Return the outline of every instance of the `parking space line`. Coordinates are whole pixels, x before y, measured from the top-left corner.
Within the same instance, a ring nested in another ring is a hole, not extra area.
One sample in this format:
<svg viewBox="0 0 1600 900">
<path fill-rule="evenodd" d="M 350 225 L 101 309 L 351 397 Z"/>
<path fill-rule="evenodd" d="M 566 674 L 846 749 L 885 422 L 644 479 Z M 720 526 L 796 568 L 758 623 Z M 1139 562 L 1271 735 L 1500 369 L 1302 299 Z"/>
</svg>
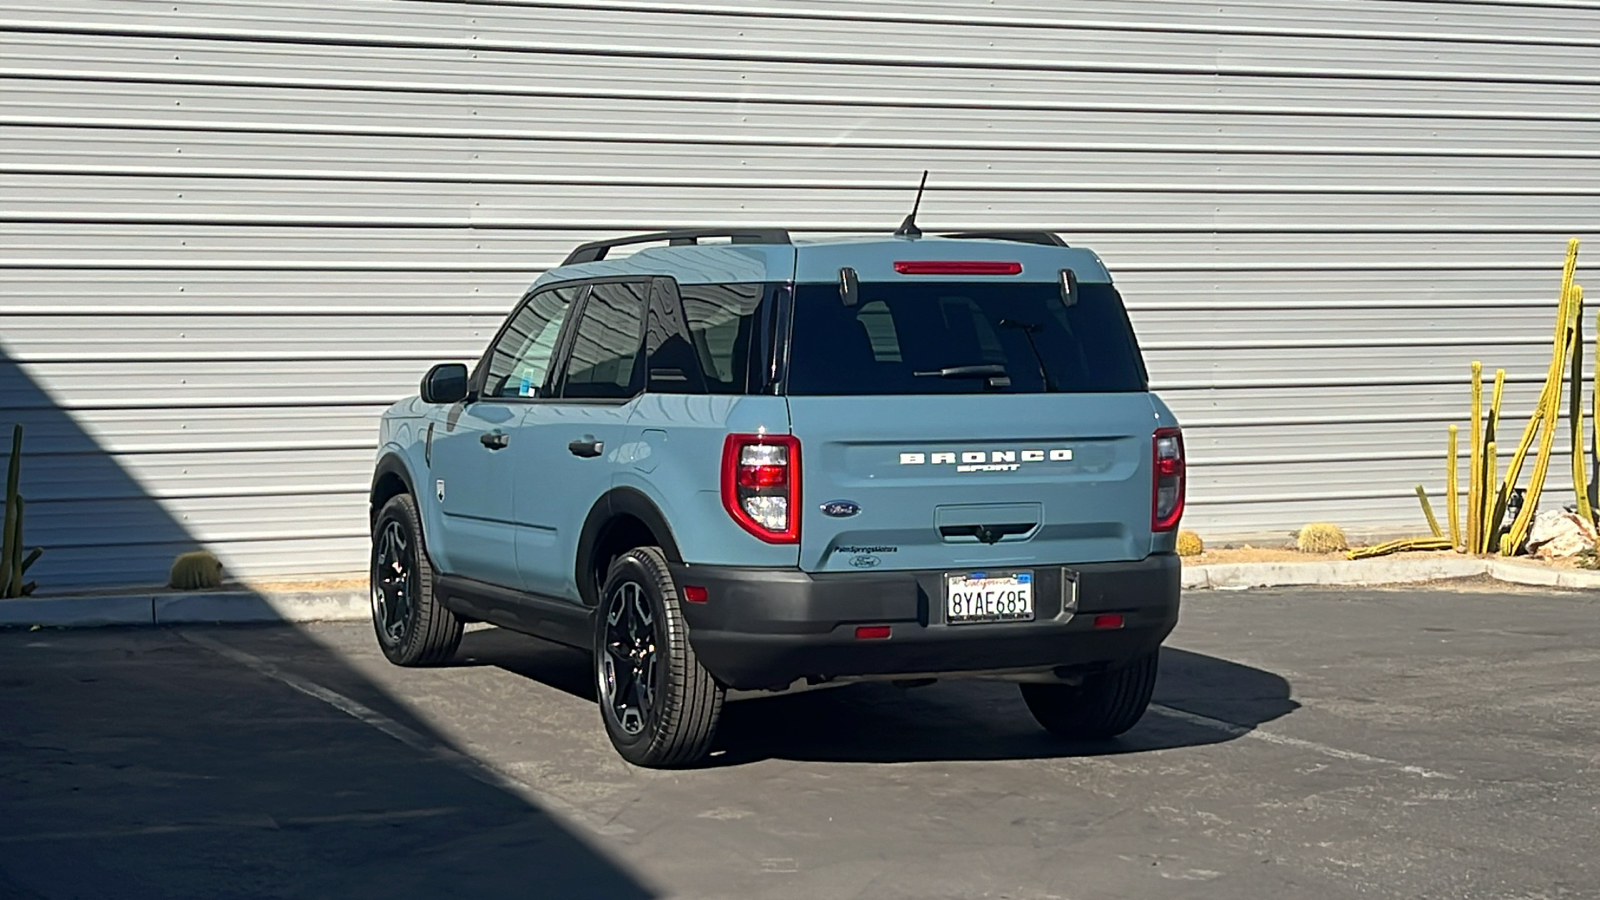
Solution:
<svg viewBox="0 0 1600 900">
<path fill-rule="evenodd" d="M 243 817 L 203 821 L 81 831 L 26 833 L 0 836 L 0 844 L 86 840 L 100 840 L 197 832 L 251 830 L 274 830 L 283 828 L 335 824 L 385 824 L 461 814 L 465 811 L 456 807 L 391 810 L 378 813 L 358 813 L 305 817 Z"/>
<path fill-rule="evenodd" d="M 1453 775 L 1356 751 L 1348 750 L 1241 725 L 1154 703 L 1149 706 L 1149 711 L 1190 724 L 1226 734 L 1232 737 L 1247 737 L 1282 746 L 1292 747 L 1343 760 L 1381 765 L 1421 777 L 1454 780 Z"/>
<path fill-rule="evenodd" d="M 178 630 L 178 637 L 249 668 L 318 700 L 426 755 L 444 762 L 482 783 L 507 791 L 551 813 L 558 813 L 597 834 L 609 836 L 632 834 L 634 829 L 607 820 L 495 770 L 487 764 L 428 737 L 340 693 L 282 669 L 271 662 L 203 635 Z"/>
</svg>

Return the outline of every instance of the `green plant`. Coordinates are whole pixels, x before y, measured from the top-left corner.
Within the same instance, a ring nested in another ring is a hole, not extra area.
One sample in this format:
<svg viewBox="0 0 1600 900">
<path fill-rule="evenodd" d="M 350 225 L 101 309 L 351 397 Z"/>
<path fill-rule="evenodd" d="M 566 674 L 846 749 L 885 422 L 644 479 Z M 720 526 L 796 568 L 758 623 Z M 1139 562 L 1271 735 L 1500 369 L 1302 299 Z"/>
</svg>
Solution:
<svg viewBox="0 0 1600 900">
<path fill-rule="evenodd" d="M 1181 557 L 1191 557 L 1201 555 L 1204 551 L 1204 542 L 1196 532 L 1188 530 L 1183 530 L 1178 533 L 1176 541 L 1176 552 Z"/>
<path fill-rule="evenodd" d="M 23 427 L 19 424 L 14 426 L 5 492 L 4 518 L 0 525 L 0 598 L 15 598 L 31 594 L 36 587 L 36 582 L 24 582 L 23 578 L 28 569 L 42 556 L 43 550 L 37 547 L 23 555 L 23 521 L 25 501 L 19 492 L 21 454 Z"/>
<path fill-rule="evenodd" d="M 221 583 L 223 567 L 219 559 L 209 551 L 201 550 L 180 554 L 175 560 L 169 574 L 169 585 L 173 588 L 182 590 L 209 589 L 219 587 Z"/>
<path fill-rule="evenodd" d="M 1312 553 L 1330 553 L 1348 550 L 1348 544 L 1345 534 L 1339 526 L 1329 523 L 1311 523 L 1301 528 L 1296 537 L 1296 545 L 1301 552 Z"/>
</svg>

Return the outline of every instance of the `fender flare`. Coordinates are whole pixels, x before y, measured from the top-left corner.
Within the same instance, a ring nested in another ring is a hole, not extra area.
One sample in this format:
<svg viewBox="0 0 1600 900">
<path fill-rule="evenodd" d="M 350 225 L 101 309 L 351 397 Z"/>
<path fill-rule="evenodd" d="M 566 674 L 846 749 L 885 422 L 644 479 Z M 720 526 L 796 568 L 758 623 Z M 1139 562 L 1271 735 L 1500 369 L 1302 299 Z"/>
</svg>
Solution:
<svg viewBox="0 0 1600 900">
<path fill-rule="evenodd" d="M 663 553 L 669 562 L 682 564 L 682 557 L 671 528 L 655 503 L 644 493 L 636 488 L 623 486 L 612 488 L 595 503 L 588 514 L 580 531 L 573 574 L 584 604 L 591 608 L 599 604 L 587 575 L 593 564 L 594 550 L 606 526 L 620 516 L 630 516 L 642 522 L 656 538 Z"/>
<path fill-rule="evenodd" d="M 379 483 L 387 476 L 392 475 L 398 478 L 404 485 L 407 492 L 416 497 L 415 484 L 405 460 L 399 451 L 392 450 L 385 453 L 376 464 L 369 489 L 369 531 L 372 526 L 378 510 L 371 501 Z"/>
<path fill-rule="evenodd" d="M 418 504 L 418 524 L 421 530 L 421 549 L 427 555 L 429 563 L 437 574 L 446 574 L 433 554 L 428 535 L 427 517 L 423 513 L 421 507 L 421 499 L 416 492 L 414 480 L 402 453 L 397 450 L 390 450 L 383 455 L 375 467 L 369 494 L 369 535 L 375 525 L 376 516 L 379 510 L 372 502 L 372 497 L 379 483 L 385 476 L 392 475 L 398 478 L 403 484 L 406 490 Z"/>
</svg>

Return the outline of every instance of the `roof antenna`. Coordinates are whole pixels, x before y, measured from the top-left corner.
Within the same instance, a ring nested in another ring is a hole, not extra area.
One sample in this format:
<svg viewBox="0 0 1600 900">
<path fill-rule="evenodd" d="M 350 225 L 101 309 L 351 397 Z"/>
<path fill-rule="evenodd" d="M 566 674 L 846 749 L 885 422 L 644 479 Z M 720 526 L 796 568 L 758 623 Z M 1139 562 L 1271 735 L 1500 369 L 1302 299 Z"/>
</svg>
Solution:
<svg viewBox="0 0 1600 900">
<path fill-rule="evenodd" d="M 915 239 L 922 237 L 922 232 L 915 223 L 915 219 L 927 180 L 929 170 L 924 170 L 917 192 L 912 211 L 905 219 L 899 228 L 894 232 L 894 236 Z"/>
</svg>

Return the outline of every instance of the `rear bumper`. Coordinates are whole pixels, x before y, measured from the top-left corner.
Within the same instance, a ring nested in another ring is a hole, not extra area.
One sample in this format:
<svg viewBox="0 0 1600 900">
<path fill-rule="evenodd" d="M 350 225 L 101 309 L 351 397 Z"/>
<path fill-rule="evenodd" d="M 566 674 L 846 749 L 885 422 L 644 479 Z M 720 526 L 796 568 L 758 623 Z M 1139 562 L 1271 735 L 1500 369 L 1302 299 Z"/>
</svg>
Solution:
<svg viewBox="0 0 1600 900">
<path fill-rule="evenodd" d="M 1174 554 L 1157 554 L 1140 561 L 1059 566 L 1034 566 L 1036 621 L 1025 623 L 947 625 L 943 620 L 942 571 L 808 574 L 794 569 L 675 565 L 672 569 L 676 584 L 706 587 L 708 601 L 683 604 L 690 640 L 700 661 L 720 682 L 737 689 L 782 688 L 801 678 L 821 680 L 855 676 L 929 675 L 996 671 L 1091 670 L 1119 665 L 1155 649 L 1177 624 L 1180 589 L 1180 562 Z M 859 641 L 854 630 L 859 625 L 891 625 L 890 638 Z M 1093 620 L 1100 613 L 1121 613 L 1122 628 L 1096 629 Z"/>
</svg>

